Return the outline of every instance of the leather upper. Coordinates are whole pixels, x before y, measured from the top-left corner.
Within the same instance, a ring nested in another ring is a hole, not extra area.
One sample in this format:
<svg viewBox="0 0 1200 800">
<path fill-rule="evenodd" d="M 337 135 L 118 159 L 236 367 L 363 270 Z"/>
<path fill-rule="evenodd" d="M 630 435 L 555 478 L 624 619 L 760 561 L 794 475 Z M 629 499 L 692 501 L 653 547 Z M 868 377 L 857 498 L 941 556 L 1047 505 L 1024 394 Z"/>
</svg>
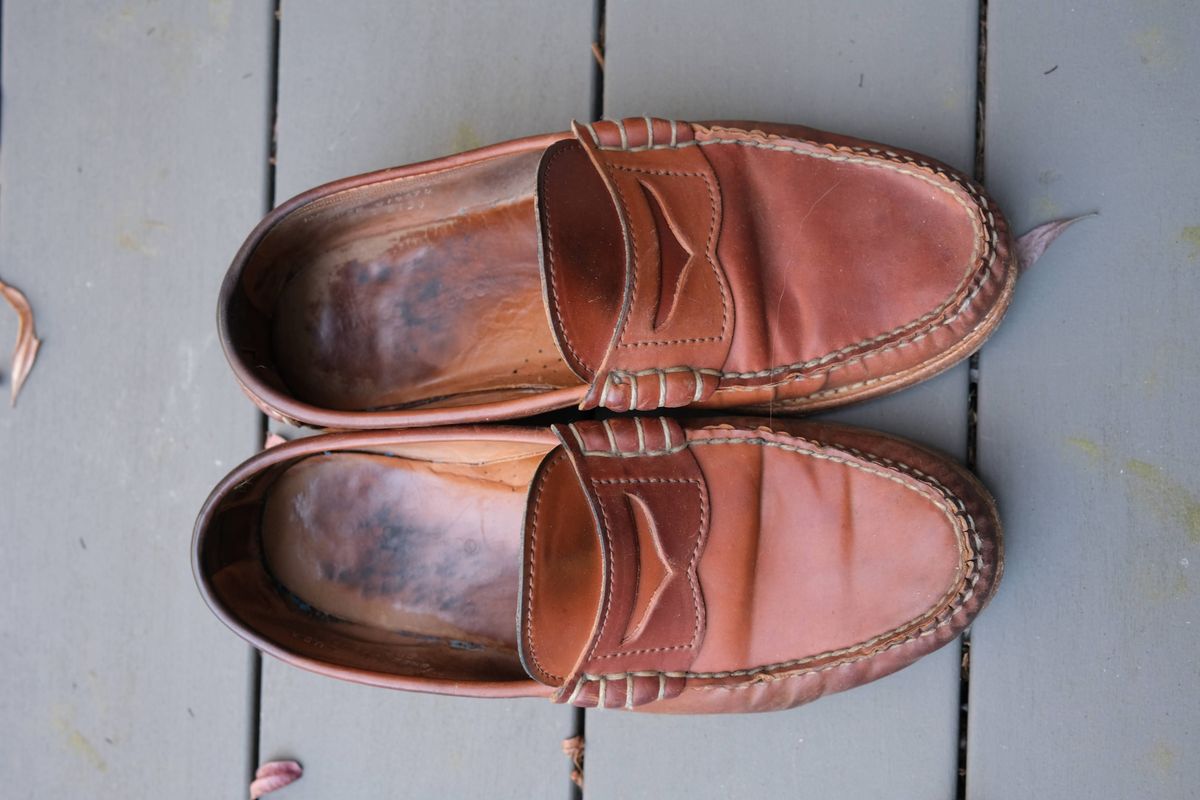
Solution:
<svg viewBox="0 0 1200 800">
<path fill-rule="evenodd" d="M 556 688 L 555 700 L 579 705 L 677 712 L 762 710 L 787 707 L 889 672 L 953 637 L 994 587 L 999 559 L 996 516 L 985 493 L 961 470 L 905 443 L 834 426 L 766 427 L 763 420 L 686 426 L 664 419 L 633 418 L 581 423 L 554 428 L 563 445 L 546 458 L 533 481 L 526 518 L 520 641 L 524 666 L 538 680 Z"/>
<path fill-rule="evenodd" d="M 385 687 L 477 696 L 542 696 L 564 703 L 669 713 L 742 712 L 786 708 L 887 675 L 957 636 L 993 594 L 1002 566 L 999 522 L 990 496 L 965 469 L 918 446 L 877 433 L 824 423 L 746 418 L 684 421 L 639 417 L 540 428 L 458 427 L 321 435 L 273 447 L 235 469 L 214 491 L 196 523 L 194 569 L 204 597 L 221 620 L 260 649 L 315 672 Z"/>
<path fill-rule="evenodd" d="M 928 160 L 791 126 L 768 126 L 779 132 L 643 118 L 573 127 L 575 138 L 549 147 L 538 171 L 539 215 L 546 302 L 559 347 L 570 367 L 591 384 L 581 408 L 650 409 L 698 404 L 722 406 L 780 402 L 817 406 L 878 390 L 924 371 L 977 336 L 978 326 L 997 322 L 1015 278 L 1005 225 L 981 191 L 961 175 Z"/>
<path fill-rule="evenodd" d="M 890 392 L 941 372 L 973 352 L 998 325 L 1011 299 L 1017 272 L 1005 220 L 984 192 L 967 177 L 925 156 L 798 126 L 755 122 L 695 123 L 637 118 L 606 121 L 338 181 L 287 201 L 265 218 L 240 250 L 222 288 L 219 317 L 222 344 L 240 383 L 265 412 L 284 420 L 343 429 L 462 423 L 520 417 L 566 407 L 650 410 L 686 406 L 808 411 Z"/>
</svg>

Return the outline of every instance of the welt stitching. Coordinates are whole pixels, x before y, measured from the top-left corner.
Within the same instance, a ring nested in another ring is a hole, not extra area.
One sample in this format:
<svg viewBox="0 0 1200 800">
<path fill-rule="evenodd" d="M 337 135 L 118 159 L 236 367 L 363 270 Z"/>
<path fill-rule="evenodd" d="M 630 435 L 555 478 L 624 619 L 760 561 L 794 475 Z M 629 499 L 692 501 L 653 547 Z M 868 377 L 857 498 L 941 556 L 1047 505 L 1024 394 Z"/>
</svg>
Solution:
<svg viewBox="0 0 1200 800">
<path fill-rule="evenodd" d="M 695 563 L 703 536 L 697 535 L 696 542 L 690 555 L 686 573 L 692 591 L 693 603 L 694 625 L 691 640 L 685 644 L 664 647 L 623 650 L 598 656 L 597 660 L 649 653 L 674 651 L 694 647 L 699 634 L 699 607 L 700 601 L 698 584 L 694 572 Z M 699 479 L 625 478 L 621 479 L 604 479 L 592 480 L 593 484 L 598 483 L 618 484 L 623 483 L 689 483 L 695 485 L 700 499 L 701 516 L 700 521 L 700 531 L 702 535 L 707 523 L 707 508 L 705 488 Z"/>
<path fill-rule="evenodd" d="M 592 483 L 600 485 L 629 484 L 681 484 L 688 483 L 699 484 L 699 480 L 692 478 L 608 478 L 604 479 L 593 479 Z"/>
<path fill-rule="evenodd" d="M 548 188 L 548 183 L 543 182 L 542 187 L 546 202 L 543 205 L 546 221 L 546 233 L 547 251 L 550 261 L 550 267 L 547 271 L 548 277 L 548 288 L 563 341 L 578 364 L 587 370 L 586 365 L 573 344 L 568 329 L 563 320 L 558 293 L 555 284 L 555 271 L 556 257 L 554 247 L 554 238 L 551 232 L 552 227 Z M 562 149 L 552 155 L 548 160 L 543 175 L 548 174 L 555 160 L 567 150 Z"/>
<path fill-rule="evenodd" d="M 901 349 L 914 345 L 926 338 L 949 321 L 925 330 L 916 335 L 904 338 L 890 344 L 818 370 L 805 371 L 803 363 L 776 369 L 784 372 L 794 367 L 798 371 L 767 383 L 744 385 L 730 385 L 719 388 L 726 392 L 751 392 L 774 388 L 795 382 L 816 378 L 856 364 L 892 350 Z M 790 401 L 775 401 L 800 403 L 828 395 L 835 395 L 893 378 L 888 376 L 882 376 L 854 383 L 844 387 L 819 391 Z M 744 373 L 738 374 L 722 373 L 722 377 L 745 378 L 766 377 L 760 373 Z M 982 287 L 982 282 L 970 296 L 967 301 L 972 301 Z"/>
<path fill-rule="evenodd" d="M 717 222 L 717 196 L 709 178 L 704 172 L 693 172 L 645 169 L 620 165 L 607 165 L 610 171 L 614 169 L 632 173 L 639 173 L 663 176 L 698 177 L 704 180 L 710 204 L 710 220 L 705 245 L 704 259 L 715 277 L 722 300 L 722 315 L 721 332 L 720 336 L 695 337 L 661 340 L 649 340 L 634 342 L 619 342 L 617 348 L 630 348 L 677 344 L 701 343 L 711 341 L 722 341 L 727 337 L 728 319 L 728 298 L 724 283 L 714 260 L 713 246 Z M 628 205 L 624 194 L 614 179 L 613 184 L 617 187 L 623 204 Z M 630 224 L 630 232 L 636 254 L 636 237 Z M 637 272 L 635 267 L 633 297 L 636 298 Z"/>
<path fill-rule="evenodd" d="M 917 327 L 943 313 L 976 273 L 980 273 L 979 283 L 953 315 L 921 332 L 920 337 L 907 343 L 914 343 L 938 328 L 951 324 L 962 314 L 986 281 L 996 254 L 996 235 L 994 218 L 986 197 L 960 178 L 924 161 L 879 148 L 833 147 L 835 152 L 851 152 L 871 155 L 867 156 L 835 155 L 828 153 L 817 153 L 767 141 L 749 141 L 742 139 L 712 139 L 646 147 L 601 147 L 599 149 L 637 151 L 651 149 L 676 149 L 688 146 L 705 146 L 729 144 L 783 152 L 829 161 L 858 163 L 864 166 L 891 170 L 925 182 L 948 194 L 968 211 L 977 232 L 968 271 L 950 296 L 934 310 L 888 332 L 869 338 L 809 361 L 745 373 L 723 372 L 721 377 L 736 378 L 756 378 L 817 365 L 853 351 L 865 345 L 873 344 Z M 899 164 L 912 164 L 929 170 L 962 188 L 980 205 L 973 209 L 947 186 L 931 177 L 903 168 Z M 863 354 L 855 358 L 809 374 L 814 376 L 828 373 L 902 346 L 903 340 Z M 721 130 L 774 140 L 778 137 L 760 132 L 713 126 L 712 130 Z M 988 246 L 978 267 L 972 267 L 980 256 L 980 244 Z M 900 163 L 880 162 L 879 158 L 886 158 Z M 826 146 L 815 142 L 806 142 L 817 147 Z"/>
<path fill-rule="evenodd" d="M 990 278 L 990 270 L 978 272 L 972 282 L 972 287 L 963 300 L 959 308 L 952 316 L 941 322 L 884 346 L 817 370 L 804 371 L 809 367 L 844 354 L 843 349 L 810 361 L 770 369 L 753 373 L 721 373 L 722 377 L 743 378 L 764 377 L 771 374 L 795 369 L 801 371 L 772 383 L 746 386 L 729 386 L 721 388 L 728 391 L 753 391 L 778 386 L 827 374 L 895 349 L 900 349 L 916 344 L 940 328 L 953 323 L 970 305 Z M 918 322 L 927 321 L 945 311 L 945 306 L 923 316 Z M 858 346 L 851 346 L 850 351 Z"/>
<path fill-rule="evenodd" d="M 798 398 L 779 400 L 771 402 L 776 406 L 800 406 L 820 398 L 842 394 L 886 381 L 893 380 L 891 376 L 878 376 L 839 387 L 814 392 Z M 822 373 L 806 373 L 808 374 L 789 376 L 784 380 L 768 384 L 763 384 L 752 386 L 731 386 L 723 387 L 722 391 L 751 391 L 779 386 L 797 380 L 803 380 L 811 376 L 815 376 Z M 911 343 L 918 341 L 924 336 L 914 338 Z M 994 311 L 988 314 L 984 321 L 989 317 L 994 316 Z M 844 363 L 848 365 L 857 362 L 852 360 Z M 974 293 L 969 299 L 973 299 Z"/>
<path fill-rule="evenodd" d="M 942 484 L 915 467 L 890 459 L 883 459 L 923 483 L 919 475 L 928 477 L 943 502 L 933 500 L 951 520 L 955 531 L 969 535 L 966 551 L 971 557 L 962 560 L 966 567 L 963 588 L 957 590 L 959 597 L 944 611 L 926 621 L 914 635 L 894 641 L 877 651 L 809 670 L 806 672 L 822 671 L 863 659 L 933 633 L 950 622 L 973 596 L 982 563 L 977 525 L 961 501 Z M 709 679 L 755 675 L 867 649 L 912 625 L 923 614 L 906 622 L 894 629 L 852 646 L 788 661 L 731 671 L 704 673 L 681 671 L 641 671 L 594 676 L 585 674 L 583 680 L 598 680 L 624 678 L 627 674 L 650 677 L 663 674 L 668 677 Z M 689 441 L 678 449 L 701 444 L 753 444 L 773 447 L 823 460 L 834 461 L 895 482 L 911 491 L 920 493 L 919 489 L 893 476 L 838 457 L 756 437 L 749 438 L 723 437 Z M 958 588 L 952 586 L 930 609 L 940 607 Z M 951 498 L 957 508 L 952 508 L 944 502 Z M 876 457 L 867 456 L 867 460 L 877 464 Z M 860 453 L 852 448 L 844 447 L 847 452 Z M 802 670 L 784 677 L 805 674 Z M 927 627 L 934 619 L 939 620 L 931 627 Z M 964 524 L 959 525 L 955 518 Z"/>
<path fill-rule="evenodd" d="M 550 677 L 560 681 L 564 680 L 563 676 L 555 675 L 545 668 L 537 657 L 535 635 L 533 628 L 533 604 L 534 594 L 533 589 L 536 565 L 537 530 L 540 519 L 540 508 L 545 482 L 543 481 L 537 486 L 537 495 L 534 501 L 533 518 L 530 533 L 529 578 L 526 590 L 527 594 L 526 600 L 529 611 L 526 620 L 526 632 L 530 645 L 530 655 L 537 668 Z"/>
</svg>

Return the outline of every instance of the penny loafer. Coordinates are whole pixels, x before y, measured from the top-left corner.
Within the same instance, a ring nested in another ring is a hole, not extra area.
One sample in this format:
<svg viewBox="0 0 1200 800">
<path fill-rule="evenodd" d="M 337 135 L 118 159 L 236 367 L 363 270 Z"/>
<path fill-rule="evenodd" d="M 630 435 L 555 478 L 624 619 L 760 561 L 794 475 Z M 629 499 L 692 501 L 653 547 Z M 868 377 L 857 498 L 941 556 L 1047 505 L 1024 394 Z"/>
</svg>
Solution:
<svg viewBox="0 0 1200 800">
<path fill-rule="evenodd" d="M 193 565 L 202 594 L 217 616 L 256 647 L 295 665 L 334 677 L 397 689 L 489 697 L 537 696 L 582 706 L 679 713 L 744 712 L 786 708 L 887 675 L 956 637 L 994 593 L 1002 567 L 1000 528 L 992 498 L 973 476 L 952 461 L 903 440 L 850 427 L 796 420 L 627 418 L 543 428 L 465 427 L 358 432 L 315 436 L 271 448 L 236 468 L 214 491 L 196 521 Z"/>
<path fill-rule="evenodd" d="M 649 410 L 690 405 L 800 411 L 824 408 L 892 391 L 942 371 L 973 352 L 997 326 L 1012 295 L 1017 272 L 1006 221 L 979 186 L 959 172 L 924 156 L 798 126 L 763 123 L 699 124 L 641 118 L 593 124 L 331 183 L 287 201 L 264 219 L 240 250 L 222 288 L 218 313 L 221 341 L 239 382 L 264 411 L 285 421 L 342 429 L 462 423 L 520 417 L 564 407 Z"/>
</svg>

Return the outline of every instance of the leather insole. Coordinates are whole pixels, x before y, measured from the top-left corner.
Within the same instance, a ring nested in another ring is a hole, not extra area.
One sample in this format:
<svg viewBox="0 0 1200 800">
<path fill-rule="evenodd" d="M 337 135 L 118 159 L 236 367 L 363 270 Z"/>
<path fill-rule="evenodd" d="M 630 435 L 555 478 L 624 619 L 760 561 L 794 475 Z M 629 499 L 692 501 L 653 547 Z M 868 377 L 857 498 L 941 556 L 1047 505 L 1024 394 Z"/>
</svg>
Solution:
<svg viewBox="0 0 1200 800">
<path fill-rule="evenodd" d="M 543 452 L 483 465 L 430 462 L 373 453 L 342 452 L 309 457 L 286 470 L 269 490 L 263 511 L 262 540 L 267 569 L 286 590 L 317 611 L 371 628 L 515 650 L 522 526 L 529 483 Z"/>
<path fill-rule="evenodd" d="M 289 275 L 270 312 L 272 348 L 278 371 L 290 390 L 303 401 L 333 409 L 359 411 L 421 406 L 450 406 L 578 385 L 580 381 L 558 355 L 543 305 L 533 193 L 534 162 L 526 158 L 504 158 L 396 183 L 395 197 L 351 190 L 312 214 L 312 223 L 288 231 L 295 243 L 280 246 L 276 267 Z"/>
</svg>

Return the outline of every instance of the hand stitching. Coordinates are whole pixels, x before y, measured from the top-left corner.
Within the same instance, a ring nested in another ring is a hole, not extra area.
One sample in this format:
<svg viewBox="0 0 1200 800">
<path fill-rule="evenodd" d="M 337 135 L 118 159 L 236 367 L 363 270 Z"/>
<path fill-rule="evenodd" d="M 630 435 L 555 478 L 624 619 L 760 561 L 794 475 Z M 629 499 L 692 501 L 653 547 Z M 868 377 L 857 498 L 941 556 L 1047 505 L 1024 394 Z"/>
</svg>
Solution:
<svg viewBox="0 0 1200 800">
<path fill-rule="evenodd" d="M 539 670 L 547 676 L 560 682 L 564 680 L 563 676 L 555 675 L 545 668 L 537 657 L 535 635 L 533 628 L 534 608 L 534 594 L 533 589 L 536 565 L 537 531 L 540 518 L 540 505 L 545 484 L 544 479 L 537 487 L 537 495 L 534 501 L 533 516 L 533 521 L 530 527 L 530 553 L 528 561 L 529 576 L 526 599 L 528 608 L 528 614 L 526 620 L 526 636 L 529 643 L 530 656 Z M 561 460 L 563 456 L 563 450 L 553 457 L 548 467 Z"/>
</svg>

